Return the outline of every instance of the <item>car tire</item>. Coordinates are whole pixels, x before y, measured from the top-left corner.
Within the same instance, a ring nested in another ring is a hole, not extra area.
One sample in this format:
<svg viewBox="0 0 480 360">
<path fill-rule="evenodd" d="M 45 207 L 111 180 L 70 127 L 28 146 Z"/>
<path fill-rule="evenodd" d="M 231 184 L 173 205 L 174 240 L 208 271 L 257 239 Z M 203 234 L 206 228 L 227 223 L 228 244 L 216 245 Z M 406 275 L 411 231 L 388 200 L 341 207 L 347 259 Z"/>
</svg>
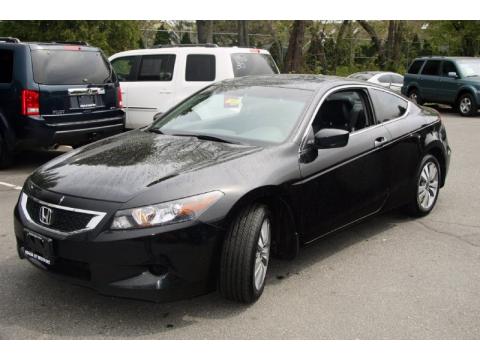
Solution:
<svg viewBox="0 0 480 360">
<path fill-rule="evenodd" d="M 410 201 L 406 208 L 408 214 L 414 217 L 421 217 L 429 214 L 433 210 L 438 198 L 440 190 L 440 184 L 442 176 L 440 164 L 435 156 L 429 154 L 424 156 L 417 170 L 414 184 L 412 184 L 411 190 Z"/>
<path fill-rule="evenodd" d="M 423 105 L 424 104 L 424 100 L 421 97 L 417 89 L 415 87 L 408 92 L 408 96 L 412 102 L 413 102 L 419 105 Z"/>
<path fill-rule="evenodd" d="M 229 229 L 223 245 L 220 264 L 219 291 L 226 299 L 249 304 L 254 302 L 260 297 L 263 292 L 265 284 L 265 279 L 269 261 L 272 230 L 272 218 L 268 209 L 265 205 L 259 204 L 254 204 L 242 210 L 234 220 Z"/>
<path fill-rule="evenodd" d="M 463 116 L 468 117 L 476 115 L 478 110 L 478 106 L 473 95 L 469 93 L 464 93 L 466 94 L 461 95 L 457 103 L 457 109 L 459 113 Z"/>
<path fill-rule="evenodd" d="M 3 133 L 1 131 L 0 134 L 0 169 L 3 169 L 8 167 L 12 165 L 14 156 L 14 152 L 13 151 L 6 141 Z"/>
</svg>

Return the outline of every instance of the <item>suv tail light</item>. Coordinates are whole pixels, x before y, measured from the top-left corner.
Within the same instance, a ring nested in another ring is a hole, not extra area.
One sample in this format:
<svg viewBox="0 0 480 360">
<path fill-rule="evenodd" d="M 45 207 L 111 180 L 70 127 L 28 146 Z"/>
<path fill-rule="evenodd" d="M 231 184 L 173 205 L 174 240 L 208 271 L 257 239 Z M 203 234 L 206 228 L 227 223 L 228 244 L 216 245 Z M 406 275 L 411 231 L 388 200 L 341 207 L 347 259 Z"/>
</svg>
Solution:
<svg viewBox="0 0 480 360">
<path fill-rule="evenodd" d="M 122 93 L 120 86 L 117 89 L 117 104 L 119 108 L 123 108 L 123 104 Z"/>
<path fill-rule="evenodd" d="M 21 114 L 27 116 L 35 115 L 39 115 L 40 114 L 39 109 L 40 105 L 39 104 L 39 92 L 34 90 L 29 90 L 23 89 L 21 95 L 21 99 L 22 107 Z"/>
</svg>

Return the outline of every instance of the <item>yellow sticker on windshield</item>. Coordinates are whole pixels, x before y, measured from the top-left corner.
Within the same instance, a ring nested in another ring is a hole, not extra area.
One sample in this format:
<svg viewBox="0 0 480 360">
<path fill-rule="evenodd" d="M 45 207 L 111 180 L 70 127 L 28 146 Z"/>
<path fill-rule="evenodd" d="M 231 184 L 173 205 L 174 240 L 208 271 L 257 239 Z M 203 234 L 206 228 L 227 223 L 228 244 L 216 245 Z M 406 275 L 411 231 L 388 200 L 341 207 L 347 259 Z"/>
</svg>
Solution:
<svg viewBox="0 0 480 360">
<path fill-rule="evenodd" d="M 242 99 L 241 97 L 233 96 L 229 96 L 225 95 L 224 100 L 224 107 L 227 108 L 237 108 L 241 106 Z"/>
</svg>

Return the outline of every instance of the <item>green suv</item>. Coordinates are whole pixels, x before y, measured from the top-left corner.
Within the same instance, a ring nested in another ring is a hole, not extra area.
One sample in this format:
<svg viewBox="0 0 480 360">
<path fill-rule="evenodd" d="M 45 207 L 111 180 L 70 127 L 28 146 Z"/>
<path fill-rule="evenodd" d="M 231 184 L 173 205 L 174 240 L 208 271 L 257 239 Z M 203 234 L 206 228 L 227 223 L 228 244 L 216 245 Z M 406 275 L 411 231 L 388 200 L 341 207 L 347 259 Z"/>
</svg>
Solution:
<svg viewBox="0 0 480 360">
<path fill-rule="evenodd" d="M 478 107 L 480 106 L 480 58 L 466 57 L 425 57 L 414 60 L 409 68 L 407 73 L 404 78 L 404 82 L 401 92 L 415 102 L 421 105 L 426 102 L 430 102 L 451 105 L 463 116 L 472 116 L 477 114 Z"/>
</svg>

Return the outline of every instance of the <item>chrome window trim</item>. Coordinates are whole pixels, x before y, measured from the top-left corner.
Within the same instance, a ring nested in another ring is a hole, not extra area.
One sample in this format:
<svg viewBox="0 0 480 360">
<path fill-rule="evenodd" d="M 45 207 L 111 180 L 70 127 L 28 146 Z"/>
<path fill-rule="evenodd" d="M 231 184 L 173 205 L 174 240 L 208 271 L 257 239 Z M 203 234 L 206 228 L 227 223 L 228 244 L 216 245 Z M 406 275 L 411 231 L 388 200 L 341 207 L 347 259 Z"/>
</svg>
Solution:
<svg viewBox="0 0 480 360">
<path fill-rule="evenodd" d="M 316 115 L 323 104 L 327 97 L 333 93 L 341 90 L 350 89 L 372 89 L 382 91 L 395 96 L 401 99 L 407 103 L 407 108 L 405 112 L 402 116 L 382 122 L 354 132 L 350 133 L 350 137 L 356 135 L 383 125 L 388 122 L 396 121 L 404 118 L 408 116 L 410 112 L 411 108 L 411 102 L 400 95 L 392 91 L 377 86 L 373 86 L 368 84 L 350 84 L 344 85 L 337 86 L 328 90 L 321 98 L 314 111 L 306 127 L 301 141 L 299 149 L 299 153 L 302 152 L 307 142 L 308 133 L 312 125 Z M 374 105 L 372 101 L 372 111 L 374 112 L 374 116 L 376 117 Z"/>
<path fill-rule="evenodd" d="M 20 206 L 23 214 L 27 220 L 29 222 L 45 230 L 46 231 L 64 235 L 68 235 L 80 233 L 92 230 L 102 221 L 106 214 L 105 212 L 101 212 L 82 209 L 74 208 L 48 203 L 31 196 L 29 196 L 22 191 L 20 201 Z M 46 227 L 34 221 L 30 216 L 26 207 L 28 198 L 42 205 L 49 207 L 63 210 L 73 212 L 94 215 L 87 225 L 84 229 L 77 230 L 69 232 L 62 231 Z"/>
</svg>

